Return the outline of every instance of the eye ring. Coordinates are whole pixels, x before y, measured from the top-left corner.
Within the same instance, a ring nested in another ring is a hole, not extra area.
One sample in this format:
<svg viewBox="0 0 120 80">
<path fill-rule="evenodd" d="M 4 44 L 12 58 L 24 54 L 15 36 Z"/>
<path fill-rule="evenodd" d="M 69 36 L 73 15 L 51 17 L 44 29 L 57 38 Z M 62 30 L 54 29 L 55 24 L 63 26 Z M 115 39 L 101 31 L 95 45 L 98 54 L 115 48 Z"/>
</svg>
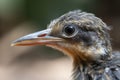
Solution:
<svg viewBox="0 0 120 80">
<path fill-rule="evenodd" d="M 69 38 L 73 37 L 77 34 L 78 30 L 76 26 L 77 25 L 71 24 L 69 25 L 65 25 L 62 32 L 63 32 L 63 36 Z"/>
</svg>

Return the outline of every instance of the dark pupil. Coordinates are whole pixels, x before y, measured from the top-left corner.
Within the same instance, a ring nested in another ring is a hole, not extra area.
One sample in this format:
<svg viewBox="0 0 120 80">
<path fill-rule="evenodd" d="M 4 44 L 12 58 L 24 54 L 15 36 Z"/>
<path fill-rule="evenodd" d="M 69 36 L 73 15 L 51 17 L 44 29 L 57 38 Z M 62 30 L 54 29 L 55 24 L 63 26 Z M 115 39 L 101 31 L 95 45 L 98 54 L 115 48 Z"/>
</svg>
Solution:
<svg viewBox="0 0 120 80">
<path fill-rule="evenodd" d="M 65 29 L 65 33 L 68 35 L 72 35 L 75 31 L 75 28 L 72 26 L 67 26 Z"/>
</svg>

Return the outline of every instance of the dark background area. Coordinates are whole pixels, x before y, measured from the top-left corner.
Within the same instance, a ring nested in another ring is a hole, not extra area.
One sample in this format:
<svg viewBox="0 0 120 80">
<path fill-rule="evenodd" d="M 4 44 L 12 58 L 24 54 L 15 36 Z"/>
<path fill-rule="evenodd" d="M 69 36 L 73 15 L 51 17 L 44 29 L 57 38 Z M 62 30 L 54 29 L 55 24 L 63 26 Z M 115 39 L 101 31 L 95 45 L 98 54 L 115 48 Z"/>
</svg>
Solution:
<svg viewBox="0 0 120 80">
<path fill-rule="evenodd" d="M 120 48 L 120 26 L 119 28 L 120 22 L 120 0 L 0 0 L 0 70 L 1 78 L 0 80 L 51 80 L 59 80 L 57 79 L 64 80 L 69 80 L 71 68 L 72 61 L 70 59 L 60 52 L 44 46 L 26 47 L 11 47 L 10 45 L 12 41 L 20 37 L 33 32 L 41 30 L 46 28 L 50 21 L 60 16 L 69 11 L 74 10 L 80 9 L 83 11 L 92 13 L 103 20 L 108 26 L 112 27 L 112 29 L 110 32 L 112 45 L 114 50 L 119 50 Z"/>
</svg>

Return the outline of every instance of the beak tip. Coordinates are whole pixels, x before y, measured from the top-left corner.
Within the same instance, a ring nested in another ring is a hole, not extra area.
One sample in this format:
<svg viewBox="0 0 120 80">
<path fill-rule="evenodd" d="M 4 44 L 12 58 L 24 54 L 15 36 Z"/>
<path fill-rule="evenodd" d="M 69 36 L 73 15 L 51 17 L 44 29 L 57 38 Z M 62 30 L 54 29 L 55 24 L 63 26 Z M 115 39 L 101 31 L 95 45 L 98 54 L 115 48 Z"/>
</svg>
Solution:
<svg viewBox="0 0 120 80">
<path fill-rule="evenodd" d="M 11 46 L 17 46 L 18 42 L 21 42 L 18 40 L 13 41 L 10 45 Z"/>
<path fill-rule="evenodd" d="M 15 44 L 13 43 L 9 46 L 15 46 Z"/>
<path fill-rule="evenodd" d="M 9 45 L 12 46 L 16 46 L 18 44 L 16 43 L 18 42 L 14 41 Z"/>
</svg>

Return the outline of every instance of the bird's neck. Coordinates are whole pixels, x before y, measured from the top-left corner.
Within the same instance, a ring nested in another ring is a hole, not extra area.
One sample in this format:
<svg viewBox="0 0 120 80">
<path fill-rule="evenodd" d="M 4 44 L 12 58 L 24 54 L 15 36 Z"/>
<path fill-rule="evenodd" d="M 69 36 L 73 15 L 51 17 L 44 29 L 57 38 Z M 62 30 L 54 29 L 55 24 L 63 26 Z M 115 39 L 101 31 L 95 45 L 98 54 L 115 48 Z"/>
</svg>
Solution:
<svg viewBox="0 0 120 80">
<path fill-rule="evenodd" d="M 101 71 L 102 71 L 106 63 L 107 62 L 95 62 L 87 64 L 83 62 L 83 63 L 78 64 L 80 65 L 74 65 L 73 72 L 73 80 L 89 80 L 89 79 L 93 80 L 94 75 L 93 77 L 93 75 L 97 74 L 93 72 Z M 97 71 L 95 71 L 96 69 Z M 99 73 L 100 72 L 98 72 L 98 73 Z"/>
<path fill-rule="evenodd" d="M 92 74 L 90 74 L 90 70 L 91 71 L 95 72 L 93 71 L 98 70 L 101 68 L 102 68 L 103 65 L 104 67 L 107 62 L 108 61 L 109 61 L 111 57 L 110 53 L 106 53 L 105 55 L 101 55 L 101 58 L 99 55 L 97 58 L 95 55 L 96 58 L 93 57 L 95 56 L 87 55 L 91 53 L 83 53 L 78 50 L 79 52 L 80 53 L 75 53 L 80 55 L 74 55 L 73 60 L 73 71 L 74 73 L 73 74 L 74 80 L 87 80 L 92 77 Z M 95 53 L 95 54 L 99 54 L 100 53 Z M 95 51 L 97 52 L 97 50 Z"/>
</svg>

